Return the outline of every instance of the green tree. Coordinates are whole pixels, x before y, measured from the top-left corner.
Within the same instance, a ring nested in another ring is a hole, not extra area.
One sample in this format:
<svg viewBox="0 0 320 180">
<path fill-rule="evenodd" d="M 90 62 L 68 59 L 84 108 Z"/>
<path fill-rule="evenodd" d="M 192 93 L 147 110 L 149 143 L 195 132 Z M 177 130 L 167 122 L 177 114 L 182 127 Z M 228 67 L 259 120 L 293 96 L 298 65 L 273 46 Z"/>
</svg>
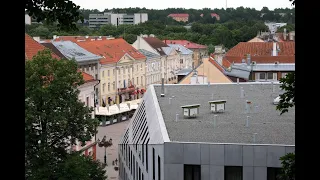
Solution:
<svg viewBox="0 0 320 180">
<path fill-rule="evenodd" d="M 50 50 L 45 50 L 38 53 L 31 61 L 27 61 L 25 67 L 25 157 L 26 177 L 29 179 L 47 179 L 55 174 L 58 169 L 58 164 L 64 161 L 68 154 L 66 149 L 76 144 L 76 139 L 83 143 L 89 140 L 96 132 L 96 128 L 98 125 L 98 121 L 91 118 L 91 110 L 78 100 L 79 90 L 76 88 L 84 82 L 81 73 L 77 71 L 77 63 L 73 60 L 59 60 L 52 58 Z"/>
<path fill-rule="evenodd" d="M 80 19 L 83 23 L 83 18 L 79 10 L 80 6 L 75 5 L 71 0 L 26 0 L 25 2 L 25 6 L 26 12 L 30 15 L 28 16 L 34 17 L 36 18 L 38 22 L 44 21 L 44 20 L 49 23 L 53 23 L 58 22 L 58 27 L 64 30 L 68 30 L 77 29 L 76 24 Z"/>
<path fill-rule="evenodd" d="M 208 47 L 208 51 L 209 55 L 213 53 L 215 49 L 213 45 L 211 44 L 209 44 Z"/>
<path fill-rule="evenodd" d="M 48 38 L 52 38 L 51 31 L 46 27 L 42 25 L 37 27 L 36 28 L 29 31 L 29 34 L 32 36 L 39 36 L 39 37 L 47 39 Z"/>
<path fill-rule="evenodd" d="M 293 107 L 295 104 L 295 73 L 293 72 L 289 73 L 285 76 L 286 77 L 280 79 L 280 83 L 282 83 L 280 87 L 285 91 L 281 96 L 280 94 L 280 101 L 276 108 L 277 110 L 281 111 L 281 114 L 288 112 L 288 108 Z"/>
<path fill-rule="evenodd" d="M 126 41 L 130 44 L 132 44 L 136 41 L 137 37 L 137 35 L 133 34 L 125 34 L 124 39 Z"/>
<path fill-rule="evenodd" d="M 289 153 L 284 156 L 280 158 L 282 166 L 281 173 L 278 178 L 280 179 L 278 180 L 295 180 L 295 169 L 296 171 L 295 164 L 295 153 Z"/>
<path fill-rule="evenodd" d="M 79 153 L 75 153 L 68 155 L 65 161 L 58 165 L 59 170 L 55 175 L 55 179 L 60 180 L 103 180 L 107 179 L 106 172 L 104 169 L 106 165 L 98 161 L 93 160 L 90 156 L 79 155 Z"/>
</svg>

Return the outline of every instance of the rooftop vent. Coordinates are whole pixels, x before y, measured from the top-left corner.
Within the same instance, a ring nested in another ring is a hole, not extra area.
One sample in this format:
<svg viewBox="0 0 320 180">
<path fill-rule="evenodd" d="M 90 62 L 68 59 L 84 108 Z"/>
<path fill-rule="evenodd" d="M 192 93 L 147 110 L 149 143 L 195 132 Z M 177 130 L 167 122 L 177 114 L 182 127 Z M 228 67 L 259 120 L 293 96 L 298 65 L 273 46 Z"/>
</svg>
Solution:
<svg viewBox="0 0 320 180">
<path fill-rule="evenodd" d="M 181 106 L 181 107 L 183 110 L 183 116 L 189 118 L 196 117 L 197 114 L 199 114 L 199 110 L 200 104 L 192 104 L 194 105 L 189 105 Z"/>
<path fill-rule="evenodd" d="M 279 63 L 279 61 L 277 61 L 276 60 L 275 65 L 278 65 Z"/>
<path fill-rule="evenodd" d="M 210 111 L 214 113 L 223 112 L 225 111 L 225 108 L 226 100 L 214 100 L 216 101 L 211 101 L 207 102 L 210 104 Z"/>
<path fill-rule="evenodd" d="M 165 96 L 164 87 L 164 78 L 162 78 L 161 91 L 161 97 L 164 97 Z"/>
<path fill-rule="evenodd" d="M 250 113 L 250 109 L 251 109 L 252 102 L 248 100 L 246 100 L 246 105 L 245 103 L 246 107 L 245 105 L 246 111 L 247 114 Z"/>
</svg>

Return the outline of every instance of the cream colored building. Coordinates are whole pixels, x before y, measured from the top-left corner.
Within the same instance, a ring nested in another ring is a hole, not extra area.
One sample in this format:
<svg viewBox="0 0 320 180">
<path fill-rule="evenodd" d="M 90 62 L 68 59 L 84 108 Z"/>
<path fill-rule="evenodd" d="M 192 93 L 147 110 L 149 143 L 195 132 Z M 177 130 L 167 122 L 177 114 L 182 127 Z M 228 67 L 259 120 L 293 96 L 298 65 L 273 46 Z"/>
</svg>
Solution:
<svg viewBox="0 0 320 180">
<path fill-rule="evenodd" d="M 169 46 L 160 40 L 158 39 L 153 35 L 141 35 L 139 36 L 138 36 L 136 41 L 132 44 L 133 47 L 137 49 L 141 49 L 149 51 L 158 55 L 161 56 L 161 77 L 159 81 L 161 81 L 161 78 L 164 78 L 166 84 L 170 84 L 177 83 L 177 79 L 178 79 L 176 74 L 179 70 L 180 64 L 180 54 L 179 52 L 175 50 L 175 48 Z"/>
<path fill-rule="evenodd" d="M 115 103 L 119 103 L 136 99 L 142 96 L 138 94 L 131 94 L 138 90 L 146 89 L 145 76 L 146 71 L 145 70 L 145 60 L 136 60 L 132 57 L 126 54 L 116 63 L 106 64 L 101 64 L 100 70 L 101 74 L 101 95 L 102 99 L 104 99 L 106 103 L 111 105 Z M 110 97 L 112 100 L 111 102 L 107 102 Z"/>
<path fill-rule="evenodd" d="M 199 66 L 196 69 L 198 77 L 195 79 L 198 79 L 199 84 L 203 82 L 205 83 L 209 82 L 210 83 L 231 83 L 232 81 L 225 75 L 214 65 L 210 62 L 208 58 L 207 58 L 205 59 L 204 59 L 202 64 Z M 191 72 L 178 83 L 181 84 L 191 84 L 193 80 L 193 78 L 194 72 Z"/>
<path fill-rule="evenodd" d="M 100 105 L 107 104 L 111 105 L 116 103 L 117 104 L 127 101 L 130 101 L 136 99 L 141 98 L 143 94 L 141 91 L 145 92 L 145 65 L 146 58 L 144 55 L 134 48 L 123 39 L 119 38 L 120 39 L 113 39 L 109 40 L 105 39 L 101 40 L 89 40 L 85 41 L 77 42 L 78 45 L 92 53 L 99 55 L 103 58 L 100 59 L 99 66 L 100 91 L 99 93 L 100 101 Z"/>
</svg>

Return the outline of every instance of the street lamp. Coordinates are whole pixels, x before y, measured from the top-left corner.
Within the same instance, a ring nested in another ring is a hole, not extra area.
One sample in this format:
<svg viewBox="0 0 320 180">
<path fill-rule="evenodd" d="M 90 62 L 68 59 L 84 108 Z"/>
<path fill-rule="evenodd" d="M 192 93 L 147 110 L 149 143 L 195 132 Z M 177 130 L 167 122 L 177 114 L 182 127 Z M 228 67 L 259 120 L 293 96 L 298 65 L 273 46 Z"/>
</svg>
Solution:
<svg viewBox="0 0 320 180">
<path fill-rule="evenodd" d="M 100 147 L 104 147 L 105 149 L 104 162 L 107 166 L 106 150 L 106 148 L 112 146 L 112 139 L 110 138 L 107 142 L 106 137 L 105 135 L 101 141 L 98 139 L 98 146 Z"/>
</svg>

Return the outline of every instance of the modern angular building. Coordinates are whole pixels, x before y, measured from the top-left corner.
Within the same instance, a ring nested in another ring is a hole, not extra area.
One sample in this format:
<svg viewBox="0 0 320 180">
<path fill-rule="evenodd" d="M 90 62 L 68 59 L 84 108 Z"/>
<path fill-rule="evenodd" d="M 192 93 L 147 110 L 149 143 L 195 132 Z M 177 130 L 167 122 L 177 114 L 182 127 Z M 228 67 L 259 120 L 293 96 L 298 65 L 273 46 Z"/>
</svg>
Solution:
<svg viewBox="0 0 320 180">
<path fill-rule="evenodd" d="M 201 85 L 151 85 L 148 89 L 119 143 L 119 179 L 124 180 L 246 180 L 271 180 L 275 179 L 281 167 L 280 157 L 295 150 L 295 108 L 289 109 L 289 112 L 281 115 L 272 102 L 279 94 L 283 93 L 278 84 L 266 82 L 262 83 L 253 82 L 251 83 L 236 83 Z"/>
</svg>

